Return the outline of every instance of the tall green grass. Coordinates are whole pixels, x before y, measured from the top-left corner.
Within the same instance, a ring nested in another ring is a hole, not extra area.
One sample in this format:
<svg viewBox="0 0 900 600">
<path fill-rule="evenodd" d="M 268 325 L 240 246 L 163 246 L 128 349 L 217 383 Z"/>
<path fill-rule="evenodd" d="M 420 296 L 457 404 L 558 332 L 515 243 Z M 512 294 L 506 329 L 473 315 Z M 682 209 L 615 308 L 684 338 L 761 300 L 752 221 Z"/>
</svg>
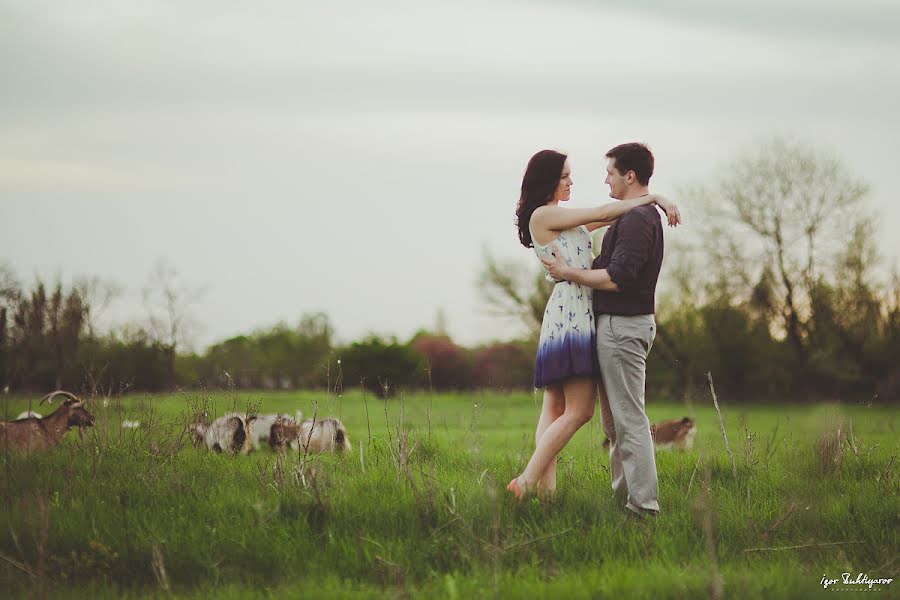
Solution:
<svg viewBox="0 0 900 600">
<path fill-rule="evenodd" d="M 9 596 L 118 597 L 157 595 L 238 597 L 279 595 L 329 597 L 625 597 L 634 598 L 729 597 L 804 598 L 834 594 L 818 585 L 824 575 L 865 572 L 871 577 L 892 577 L 897 571 L 898 505 L 895 410 L 883 407 L 824 405 L 731 406 L 720 398 L 736 469 L 735 478 L 712 403 L 690 407 L 650 400 L 647 411 L 652 420 L 691 415 L 700 428 L 693 452 L 657 453 L 662 513 L 655 521 L 632 521 L 612 493 L 598 416 L 578 433 L 560 456 L 558 495 L 552 502 L 511 500 L 504 487 L 529 459 L 541 399 L 524 394 L 418 395 L 384 401 L 354 393 L 232 393 L 162 396 L 133 395 L 90 404 L 98 423 L 81 439 L 73 431 L 58 449 L 28 456 L 3 453 L 0 529 L 0 591 Z M 339 416 L 347 426 L 353 449 L 348 455 L 277 455 L 267 452 L 231 457 L 192 448 L 183 429 L 192 411 L 205 404 L 212 414 L 258 407 L 263 413 L 302 410 L 306 416 Z M 3 410 L 13 417 L 35 398 L 7 398 Z M 122 419 L 141 420 L 140 429 L 122 429 Z"/>
</svg>

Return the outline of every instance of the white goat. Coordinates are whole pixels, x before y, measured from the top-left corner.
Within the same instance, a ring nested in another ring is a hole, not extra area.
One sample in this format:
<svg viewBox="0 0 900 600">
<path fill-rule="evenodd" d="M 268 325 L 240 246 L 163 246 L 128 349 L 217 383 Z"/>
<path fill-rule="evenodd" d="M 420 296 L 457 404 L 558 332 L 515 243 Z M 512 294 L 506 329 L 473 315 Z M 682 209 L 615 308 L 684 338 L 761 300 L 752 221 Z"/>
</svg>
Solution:
<svg viewBox="0 0 900 600">
<path fill-rule="evenodd" d="M 351 446 L 345 426 L 337 419 L 329 418 L 319 420 L 307 419 L 299 424 L 293 423 L 289 424 L 279 420 L 272 426 L 269 444 L 274 449 L 285 449 L 288 444 L 293 448 L 302 448 L 306 451 L 315 452 L 342 452 L 347 453 L 351 451 Z"/>
<path fill-rule="evenodd" d="M 217 452 L 223 452 L 229 454 L 246 454 L 251 448 L 250 436 L 256 420 L 255 416 L 248 416 L 237 413 L 230 413 L 214 420 L 211 424 L 207 425 L 200 423 L 193 424 L 190 428 L 194 436 L 194 446 L 204 444 L 208 448 Z"/>
</svg>

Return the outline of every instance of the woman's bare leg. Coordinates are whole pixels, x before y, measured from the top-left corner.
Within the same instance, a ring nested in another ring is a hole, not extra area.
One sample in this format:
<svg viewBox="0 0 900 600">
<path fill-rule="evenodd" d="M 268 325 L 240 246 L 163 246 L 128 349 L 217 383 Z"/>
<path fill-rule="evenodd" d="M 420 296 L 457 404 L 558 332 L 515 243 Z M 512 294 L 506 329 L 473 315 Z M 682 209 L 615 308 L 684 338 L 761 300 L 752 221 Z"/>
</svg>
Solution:
<svg viewBox="0 0 900 600">
<path fill-rule="evenodd" d="M 575 432 L 593 416 L 595 381 L 589 378 L 573 378 L 563 383 L 563 391 L 565 399 L 565 409 L 562 415 L 550 423 L 537 442 L 535 451 L 524 471 L 518 478 L 519 488 L 523 490 L 533 489 L 551 462 L 555 462 L 556 457 Z"/>
<path fill-rule="evenodd" d="M 565 408 L 565 398 L 563 386 L 547 386 L 544 390 L 544 394 L 542 410 L 537 427 L 535 437 L 536 447 L 545 431 L 554 421 L 564 414 Z M 552 494 L 556 488 L 556 468 L 557 462 L 555 459 L 550 461 L 537 483 L 539 494 Z"/>
</svg>

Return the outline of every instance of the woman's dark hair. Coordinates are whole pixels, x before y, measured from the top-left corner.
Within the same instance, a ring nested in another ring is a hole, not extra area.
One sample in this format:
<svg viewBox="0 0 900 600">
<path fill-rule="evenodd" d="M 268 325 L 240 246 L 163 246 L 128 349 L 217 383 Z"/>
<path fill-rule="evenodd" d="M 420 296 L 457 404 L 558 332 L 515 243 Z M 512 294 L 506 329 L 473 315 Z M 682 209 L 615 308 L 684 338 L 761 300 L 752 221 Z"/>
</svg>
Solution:
<svg viewBox="0 0 900 600">
<path fill-rule="evenodd" d="M 533 247 L 533 243 L 529 227 L 531 217 L 536 208 L 546 205 L 552 199 L 561 178 L 567 156 L 552 150 L 542 150 L 534 155 L 529 161 L 523 178 L 520 197 L 516 211 L 516 223 L 520 241 L 526 248 Z"/>
</svg>

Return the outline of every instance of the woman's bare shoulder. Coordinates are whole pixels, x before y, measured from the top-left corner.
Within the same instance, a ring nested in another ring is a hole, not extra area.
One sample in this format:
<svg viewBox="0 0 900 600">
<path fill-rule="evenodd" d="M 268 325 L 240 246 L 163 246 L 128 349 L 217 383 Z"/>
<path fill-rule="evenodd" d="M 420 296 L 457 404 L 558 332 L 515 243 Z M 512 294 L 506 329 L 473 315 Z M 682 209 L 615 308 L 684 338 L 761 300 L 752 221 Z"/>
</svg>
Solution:
<svg viewBox="0 0 900 600">
<path fill-rule="evenodd" d="M 559 214 L 567 210 L 567 209 L 558 206 L 550 205 L 542 205 L 535 209 L 532 214 L 532 218 L 536 217 L 539 219 L 551 217 L 555 214 Z"/>
</svg>

